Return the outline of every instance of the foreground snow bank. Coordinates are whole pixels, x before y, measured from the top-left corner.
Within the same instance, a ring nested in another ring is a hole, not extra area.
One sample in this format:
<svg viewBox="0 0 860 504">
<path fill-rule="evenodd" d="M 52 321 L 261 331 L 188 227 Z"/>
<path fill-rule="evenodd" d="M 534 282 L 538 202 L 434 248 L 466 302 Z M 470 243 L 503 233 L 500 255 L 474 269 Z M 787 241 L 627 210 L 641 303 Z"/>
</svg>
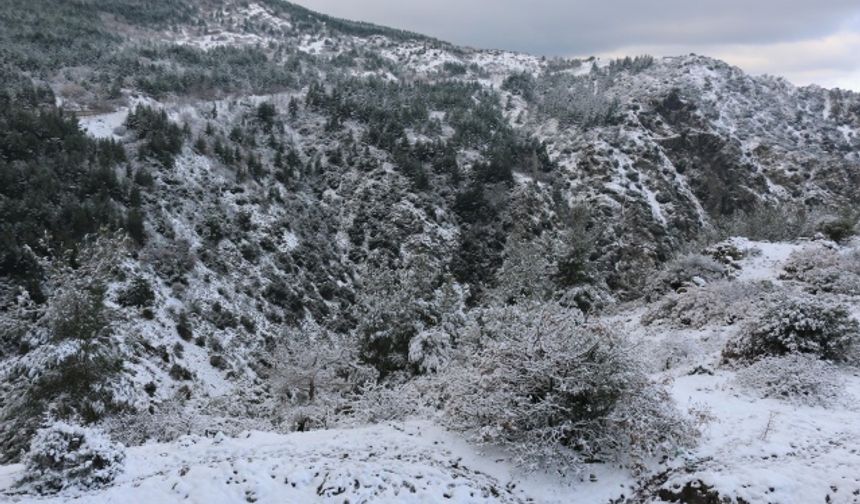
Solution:
<svg viewBox="0 0 860 504">
<path fill-rule="evenodd" d="M 860 395 L 860 376 L 845 371 L 846 395 L 844 403 L 828 406 L 808 406 L 775 399 L 761 399 L 739 387 L 733 380 L 734 372 L 720 371 L 712 375 L 693 375 L 678 377 L 671 388 L 677 402 L 712 414 L 713 418 L 708 424 L 699 447 L 689 457 L 684 468 L 666 482 L 665 488 L 683 486 L 686 482 L 699 480 L 712 487 L 721 495 L 744 499 L 750 503 L 765 502 L 801 504 L 819 502 L 854 504 L 860 502 L 860 412 L 856 405 Z"/>
<path fill-rule="evenodd" d="M 284 435 L 253 431 L 237 438 L 188 436 L 173 444 L 150 444 L 127 450 L 126 470 L 111 487 L 93 493 L 65 492 L 57 496 L 41 498 L 25 495 L 6 495 L 16 502 L 65 502 L 76 498 L 79 503 L 147 503 L 196 502 L 210 504 L 246 502 L 270 503 L 283 502 L 381 503 L 424 502 L 500 503 L 533 502 L 604 502 L 623 491 L 632 482 L 621 473 L 598 474 L 590 481 L 565 482 L 547 475 L 520 473 L 501 455 L 479 453 L 455 436 L 427 423 L 410 422 L 349 429 L 317 431 Z M 20 466 L 9 466 L 4 474 L 23 470 Z M 13 477 L 4 477 L 0 482 L 10 486 Z"/>
</svg>

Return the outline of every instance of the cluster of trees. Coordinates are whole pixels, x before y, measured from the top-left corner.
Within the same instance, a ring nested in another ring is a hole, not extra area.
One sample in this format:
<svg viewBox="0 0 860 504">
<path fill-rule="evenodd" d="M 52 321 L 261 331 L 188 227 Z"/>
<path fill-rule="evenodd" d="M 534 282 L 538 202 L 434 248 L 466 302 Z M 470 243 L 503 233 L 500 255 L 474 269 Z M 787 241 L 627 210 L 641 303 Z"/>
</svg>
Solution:
<svg viewBox="0 0 860 504">
<path fill-rule="evenodd" d="M 654 64 L 655 60 L 653 56 L 645 55 L 640 55 L 632 58 L 628 56 L 627 57 L 611 60 L 607 68 L 607 72 L 611 75 L 614 75 L 623 72 L 635 74 L 651 68 Z"/>
<path fill-rule="evenodd" d="M 79 127 L 76 117 L 55 106 L 50 92 L 30 89 L 12 97 L 7 95 L 0 100 L 14 106 L 0 106 L 0 237 L 0 275 L 18 279 L 27 285 L 34 297 L 40 298 L 38 283 L 40 269 L 35 257 L 48 254 L 52 250 L 74 249 L 82 238 L 103 228 L 115 229 L 126 227 L 125 205 L 130 203 L 134 194 L 133 184 L 119 175 L 119 167 L 127 160 L 124 147 L 112 140 L 96 140 L 85 135 Z"/>
<path fill-rule="evenodd" d="M 451 270 L 457 280 L 473 286 L 472 298 L 480 296 L 484 284 L 491 284 L 494 273 L 501 264 L 507 233 L 505 223 L 515 171 L 529 175 L 550 178 L 556 167 L 549 155 L 545 144 L 515 131 L 505 117 L 497 95 L 474 84 L 452 81 L 410 84 L 392 83 L 376 79 L 363 80 L 349 78 L 325 85 L 321 83 L 311 84 L 306 100 L 308 108 L 327 116 L 329 129 L 337 131 L 346 120 L 363 123 L 367 130 L 362 141 L 387 153 L 396 167 L 411 183 L 412 189 L 419 194 L 448 193 L 455 194 L 450 206 L 461 227 L 459 250 L 452 257 Z M 465 149 L 476 149 L 482 157 L 470 167 L 461 165 L 457 153 Z M 445 123 L 453 129 L 453 136 L 442 138 L 442 123 L 431 113 L 443 110 Z M 360 245 L 364 235 L 357 233 L 355 243 Z M 436 140 L 422 140 L 421 135 Z"/>
<path fill-rule="evenodd" d="M 577 125 L 585 128 L 613 124 L 618 121 L 621 110 L 619 101 L 607 94 L 607 90 L 620 73 L 639 73 L 653 66 L 654 58 L 650 56 L 640 56 L 633 58 L 629 57 L 613 60 L 604 69 L 594 65 L 588 74 L 572 74 L 566 71 L 568 65 L 551 65 L 550 69 L 537 77 L 528 72 L 514 73 L 505 79 L 501 88 L 530 102 L 536 103 L 541 113 L 558 119 L 565 126 Z"/>
<path fill-rule="evenodd" d="M 171 94 L 206 96 L 219 95 L 235 92 L 268 93 L 299 87 L 304 81 L 300 54 L 294 54 L 280 62 L 261 49 L 253 47 L 218 46 L 205 51 L 188 46 L 167 45 L 131 49 L 121 61 L 132 67 L 132 72 L 118 74 L 134 76 L 130 83 L 156 98 Z M 139 63 L 141 57 L 154 62 L 147 64 Z"/>
<path fill-rule="evenodd" d="M 524 71 L 524 72 L 512 74 L 505 79 L 502 84 L 501 89 L 512 93 L 521 97 L 527 101 L 531 101 L 535 98 L 536 80 L 532 74 Z"/>
<path fill-rule="evenodd" d="M 466 110 L 472 106 L 472 97 L 481 90 L 476 83 L 445 82 L 412 84 L 397 82 L 390 82 L 376 78 L 365 79 L 345 78 L 326 83 L 318 82 L 311 84 L 305 100 L 309 108 L 329 115 L 333 124 L 339 125 L 349 119 L 368 124 L 370 143 L 386 150 L 391 149 L 403 134 L 403 129 L 427 127 L 431 111 Z"/>
<path fill-rule="evenodd" d="M 185 137 L 188 133 L 171 121 L 163 109 L 157 109 L 144 105 L 139 105 L 129 113 L 125 122 L 126 127 L 134 131 L 141 143 L 138 150 L 139 159 L 154 159 L 167 169 L 173 169 L 175 158 L 181 151 Z"/>
<path fill-rule="evenodd" d="M 543 144 L 516 134 L 507 122 L 495 94 L 481 89 L 476 83 L 446 82 L 409 84 L 387 82 L 379 79 L 357 79 L 349 78 L 326 86 L 321 83 L 312 83 L 306 98 L 308 107 L 328 116 L 333 129 L 338 129 L 347 119 L 365 123 L 367 130 L 364 140 L 371 145 L 393 154 L 400 165 L 414 165 L 428 161 L 428 151 L 443 152 L 439 162 L 450 165 L 451 153 L 464 148 L 477 148 L 485 154 L 488 162 L 476 168 L 478 178 L 484 182 L 510 181 L 512 170 L 550 172 L 554 167 Z M 430 116 L 433 111 L 444 111 L 448 122 L 456 132 L 440 149 L 437 145 L 428 150 L 428 144 L 410 142 L 407 135 L 408 129 L 431 136 L 438 136 L 441 131 L 441 123 Z"/>
<path fill-rule="evenodd" d="M 105 27 L 102 21 L 102 13 L 110 14 L 132 24 L 158 28 L 189 21 L 198 12 L 193 2 L 178 0 L 168 2 L 153 0 L 109 0 L 94 2 L 79 0 L 59 3 L 48 0 L 9 0 L 0 14 L 0 42 L 2 42 L 4 63 L 12 68 L 42 76 L 61 68 L 90 65 L 97 66 L 109 59 L 119 46 L 120 38 Z"/>
<path fill-rule="evenodd" d="M 123 369 L 124 363 L 114 331 L 116 314 L 105 305 L 108 283 L 117 279 L 117 269 L 123 258 L 126 244 L 115 236 L 102 236 L 84 241 L 79 253 L 67 253 L 42 262 L 47 290 L 46 299 L 40 304 L 23 295 L 0 319 L 0 328 L 4 336 L 0 350 L 4 355 L 12 353 L 21 357 L 12 365 L 3 368 L 3 379 L 7 386 L 4 404 L 0 405 L 0 420 L 5 425 L 0 440 L 4 461 L 17 456 L 46 417 L 94 422 L 106 415 L 126 408 L 127 404 L 117 397 L 116 390 L 120 385 L 114 380 Z"/>
<path fill-rule="evenodd" d="M 538 109 L 541 113 L 559 120 L 562 125 L 567 126 L 577 125 L 584 128 L 614 124 L 618 122 L 621 110 L 620 101 L 606 93 L 612 79 L 595 67 L 595 71 L 585 75 L 573 75 L 565 73 L 545 74 L 537 82 Z"/>
<path fill-rule="evenodd" d="M 203 130 L 193 143 L 194 150 L 201 155 L 213 156 L 226 166 L 236 171 L 237 181 L 241 182 L 249 178 L 259 181 L 270 175 L 283 184 L 289 184 L 296 181 L 297 177 L 306 167 L 296 148 L 284 137 L 285 121 L 296 119 L 299 109 L 298 100 L 292 99 L 283 114 L 272 102 L 262 102 L 244 114 L 235 123 L 220 121 L 217 105 L 208 112 L 208 119 Z"/>
<path fill-rule="evenodd" d="M 387 153 L 400 172 L 410 180 L 413 190 L 420 194 L 444 192 L 455 194 L 451 207 L 461 226 L 459 250 L 453 255 L 451 269 L 457 280 L 473 286 L 472 297 L 480 296 L 482 285 L 490 283 L 501 263 L 507 232 L 504 225 L 515 171 L 535 176 L 550 176 L 556 168 L 543 143 L 515 132 L 505 118 L 497 96 L 472 84 L 453 82 L 405 84 L 375 80 L 345 79 L 326 86 L 320 83 L 311 85 L 307 98 L 307 107 L 329 117 L 328 123 L 336 129 L 347 119 L 365 124 L 366 130 L 363 141 Z M 461 165 L 456 154 L 464 149 L 477 149 L 483 157 L 469 168 Z M 430 114 L 435 111 L 445 111 L 445 122 L 455 131 L 450 138 L 441 139 L 441 124 Z M 414 137 L 422 134 L 437 140 L 427 141 Z"/>
<path fill-rule="evenodd" d="M 159 43 L 123 44 L 123 38 L 103 22 L 106 13 L 132 25 L 163 30 L 200 19 L 199 7 L 189 0 L 164 1 L 108 0 L 101 2 L 78 0 L 58 4 L 47 0 L 26 1 L 12 0 L 0 14 L 0 42 L 4 67 L 0 74 L 0 83 L 8 84 L 28 75 L 52 81 L 61 75 L 78 102 L 96 105 L 108 99 L 118 98 L 123 88 L 133 87 L 157 97 L 173 94 L 211 95 L 240 91 L 258 93 L 272 92 L 300 86 L 303 80 L 302 58 L 311 58 L 289 47 L 272 51 L 259 47 L 220 46 L 206 50 L 194 47 Z M 83 72 L 59 72 L 70 67 L 86 68 Z"/>
</svg>

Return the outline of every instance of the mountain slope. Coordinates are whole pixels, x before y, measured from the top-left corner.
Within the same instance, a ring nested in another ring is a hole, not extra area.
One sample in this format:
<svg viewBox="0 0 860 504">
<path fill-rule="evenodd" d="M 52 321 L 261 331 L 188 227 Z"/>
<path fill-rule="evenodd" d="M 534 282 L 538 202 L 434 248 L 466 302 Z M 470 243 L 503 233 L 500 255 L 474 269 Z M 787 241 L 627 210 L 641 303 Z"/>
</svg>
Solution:
<svg viewBox="0 0 860 504">
<path fill-rule="evenodd" d="M 327 17 L 279 0 L 243 1 L 119 0 L 55 2 L 14 0 L 0 15 L 0 176 L 0 304 L 3 308 L 0 344 L 0 449 L 3 462 L 17 460 L 46 416 L 98 424 L 129 445 L 210 431 L 307 430 L 443 409 L 449 396 L 424 383 L 456 371 L 465 351 L 486 349 L 499 327 L 486 322 L 504 311 L 546 306 L 617 329 L 608 314 L 620 301 L 651 302 L 724 274 L 723 267 L 700 261 L 693 275 L 666 279 L 677 255 L 730 233 L 757 233 L 773 240 L 849 235 L 860 194 L 860 96 L 852 92 L 793 86 L 780 78 L 748 76 L 738 69 L 706 57 L 564 60 L 458 47 L 420 35 Z M 416 395 L 399 402 L 385 394 L 403 395 L 400 385 Z"/>
</svg>

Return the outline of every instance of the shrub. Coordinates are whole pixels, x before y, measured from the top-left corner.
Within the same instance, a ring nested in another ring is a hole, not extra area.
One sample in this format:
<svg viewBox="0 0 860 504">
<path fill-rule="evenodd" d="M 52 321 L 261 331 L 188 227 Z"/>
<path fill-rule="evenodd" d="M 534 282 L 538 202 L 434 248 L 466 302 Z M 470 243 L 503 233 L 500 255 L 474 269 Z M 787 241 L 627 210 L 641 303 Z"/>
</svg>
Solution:
<svg viewBox="0 0 860 504">
<path fill-rule="evenodd" d="M 641 322 L 646 325 L 657 324 L 681 328 L 701 328 L 711 324 L 722 325 L 730 325 L 743 318 L 752 311 L 751 307 L 760 303 L 760 297 L 769 289 L 766 284 L 722 280 L 691 289 L 685 292 L 668 294 L 655 303 L 649 304 Z"/>
<path fill-rule="evenodd" d="M 87 285 L 81 290 L 68 289 L 58 292 L 54 297 L 46 316 L 54 340 L 92 341 L 103 336 L 110 330 L 111 316 L 104 306 L 105 288 L 102 284 Z"/>
<path fill-rule="evenodd" d="M 109 438 L 100 431 L 62 422 L 56 422 L 50 426 L 38 430 L 25 457 L 26 472 L 24 478 L 19 482 L 26 490 L 42 494 L 55 493 L 67 488 L 93 489 L 109 484 L 121 471 L 125 455 L 123 445 L 111 442 Z"/>
<path fill-rule="evenodd" d="M 190 341 L 193 337 L 193 330 L 189 319 L 187 313 L 183 311 L 180 313 L 178 321 L 176 325 L 176 329 L 177 333 L 182 339 L 186 341 Z"/>
<path fill-rule="evenodd" d="M 202 432 L 209 424 L 204 427 L 200 426 L 200 419 L 194 410 L 185 407 L 182 401 L 177 398 L 172 398 L 154 405 L 154 409 L 116 415 L 108 418 L 101 424 L 113 439 L 123 442 L 127 446 L 135 446 L 150 442 L 172 442 L 181 436 L 190 434 L 195 431 Z"/>
<path fill-rule="evenodd" d="M 118 411 L 128 406 L 116 396 L 113 381 L 123 369 L 123 361 L 113 342 L 101 339 L 89 342 L 70 342 L 62 346 L 61 355 L 35 379 L 25 394 L 27 403 L 23 408 L 30 414 L 49 410 L 59 418 L 79 417 L 87 422 L 94 422 L 102 418 L 106 413 Z"/>
<path fill-rule="evenodd" d="M 594 313 L 598 313 L 615 303 L 617 301 L 604 285 L 583 285 L 570 288 L 560 297 L 559 301 L 566 306 L 570 306 L 575 307 L 582 312 L 586 319 Z"/>
<path fill-rule="evenodd" d="M 445 378 L 449 400 L 445 408 L 453 428 L 473 433 L 479 442 L 503 445 L 517 454 L 522 463 L 541 465 L 551 463 L 575 470 L 583 461 L 612 460 L 638 467 L 649 456 L 669 453 L 692 440 L 692 430 L 676 411 L 668 394 L 650 381 L 632 356 L 626 340 L 599 325 L 583 325 L 578 310 L 565 308 L 558 304 L 531 304 L 483 310 L 473 326 L 473 333 L 478 334 L 474 352 L 459 366 L 452 366 L 451 375 Z"/>
<path fill-rule="evenodd" d="M 845 307 L 832 305 L 808 296 L 791 298 L 781 294 L 770 301 L 771 305 L 761 316 L 747 325 L 737 338 L 729 342 L 723 352 L 724 361 L 740 360 L 753 361 L 769 356 L 778 356 L 793 353 L 809 354 L 825 360 L 842 362 L 852 358 L 852 350 L 860 338 L 860 324 L 852 318 Z"/>
<path fill-rule="evenodd" d="M 113 335 L 114 314 L 105 306 L 105 284 L 109 278 L 100 262 L 113 260 L 115 251 L 110 249 L 116 244 L 100 241 L 86 248 L 87 262 L 75 270 L 63 271 L 57 279 L 61 286 L 54 294 L 42 322 L 48 328 L 52 344 L 40 346 L 39 351 L 53 357 L 40 362 L 43 366 L 27 392 L 28 407 L 50 408 L 60 417 L 79 416 L 88 421 L 96 421 L 106 412 L 121 407 L 115 400 L 109 384 L 122 369 L 123 365 L 116 339 Z"/>
<path fill-rule="evenodd" d="M 711 257 L 699 254 L 689 254 L 670 261 L 654 278 L 647 286 L 647 295 L 651 298 L 673 291 L 678 291 L 691 286 L 704 284 L 710 281 L 721 279 L 727 277 L 727 270 L 725 266 L 719 263 Z"/>
<path fill-rule="evenodd" d="M 487 297 L 496 300 L 501 303 L 512 303 L 522 299 L 536 300 L 549 299 L 555 290 L 552 280 L 551 247 L 547 240 L 536 240 L 528 241 L 510 236 L 507 241 L 502 256 L 504 261 L 495 273 L 495 285 Z"/>
<path fill-rule="evenodd" d="M 439 288 L 433 285 L 439 276 L 430 266 L 422 265 L 412 269 L 390 270 L 383 269 L 373 273 L 359 295 L 352 312 L 359 322 L 356 328 L 362 361 L 377 368 L 383 378 L 393 373 L 402 372 L 417 373 L 422 370 L 422 362 L 414 360 L 419 349 L 431 341 L 426 339 L 414 346 L 410 343 L 424 331 L 437 329 L 450 334 L 456 331 L 468 293 L 450 279 L 446 279 Z M 441 342 L 437 336 L 435 342 Z"/>
<path fill-rule="evenodd" d="M 122 306 L 129 307 L 136 307 L 140 308 L 152 306 L 155 299 L 155 294 L 149 282 L 145 279 L 141 277 L 137 277 L 132 280 L 129 286 L 120 292 L 117 299 L 118 303 Z"/>
<path fill-rule="evenodd" d="M 186 368 L 178 364 L 173 364 L 169 372 L 169 376 L 175 380 L 180 381 L 185 381 L 192 380 L 193 376 L 190 371 Z"/>
<path fill-rule="evenodd" d="M 810 233 L 810 214 L 803 206 L 786 205 L 774 206 L 760 205 L 748 211 L 739 210 L 729 216 L 720 218 L 715 224 L 720 235 L 728 237 L 742 236 L 753 240 L 772 241 L 785 241 L 794 240 Z"/>
<path fill-rule="evenodd" d="M 780 278 L 786 280 L 794 280 L 806 284 L 806 289 L 814 293 L 822 292 L 855 295 L 860 294 L 860 251 L 855 251 L 845 254 L 827 247 L 814 247 L 801 250 L 793 253 L 785 264 Z"/>
<path fill-rule="evenodd" d="M 590 244 L 571 244 L 570 248 L 563 256 L 558 259 L 555 272 L 553 278 L 561 287 L 566 288 L 590 283 L 594 281 L 592 267 L 589 257 L 592 251 Z"/>
<path fill-rule="evenodd" d="M 290 406 L 287 421 L 290 428 L 301 431 L 328 426 L 333 422 L 336 415 L 346 409 L 347 399 L 357 394 L 362 387 L 376 380 L 377 374 L 375 370 L 359 362 L 359 349 L 354 340 L 324 329 L 312 321 L 306 320 L 298 329 L 289 329 L 275 353 L 276 359 L 271 377 L 276 397 Z"/>
<path fill-rule="evenodd" d="M 856 234 L 857 219 L 850 216 L 842 216 L 844 217 L 830 218 L 826 219 L 818 224 L 817 229 L 831 240 L 835 242 L 840 243 L 845 241 Z"/>
<path fill-rule="evenodd" d="M 727 240 L 712 245 L 703 250 L 703 254 L 712 258 L 719 263 L 734 269 L 740 269 L 739 261 L 748 256 L 760 253 L 759 249 L 743 249 L 733 240 Z"/>
<path fill-rule="evenodd" d="M 223 356 L 217 354 L 211 355 L 209 361 L 210 365 L 217 369 L 222 370 L 226 370 L 229 366 L 229 365 Z"/>
<path fill-rule="evenodd" d="M 163 278 L 174 281 L 181 280 L 187 273 L 193 269 L 196 263 L 196 257 L 191 248 L 191 243 L 184 239 L 178 239 L 167 243 L 151 244 L 144 250 L 142 261 L 146 264 L 152 264 L 159 275 Z"/>
<path fill-rule="evenodd" d="M 431 373 L 441 371 L 449 361 L 452 348 L 452 339 L 450 334 L 444 330 L 436 327 L 419 332 L 410 342 L 409 345 L 408 362 L 416 367 L 419 373 Z"/>
<path fill-rule="evenodd" d="M 147 238 L 143 212 L 137 208 L 132 208 L 128 213 L 126 218 L 125 229 L 131 238 L 139 245 L 145 245 Z"/>
<path fill-rule="evenodd" d="M 259 104 L 256 110 L 256 114 L 258 121 L 262 124 L 264 131 L 269 132 L 271 131 L 274 125 L 277 114 L 277 110 L 273 104 L 268 102 L 264 102 Z"/>
<path fill-rule="evenodd" d="M 776 357 L 767 357 L 739 371 L 736 377 L 737 382 L 742 386 L 758 393 L 760 397 L 782 399 L 810 406 L 828 406 L 839 400 L 844 390 L 844 382 L 840 377 L 835 366 L 808 355 L 795 354 Z"/>
</svg>

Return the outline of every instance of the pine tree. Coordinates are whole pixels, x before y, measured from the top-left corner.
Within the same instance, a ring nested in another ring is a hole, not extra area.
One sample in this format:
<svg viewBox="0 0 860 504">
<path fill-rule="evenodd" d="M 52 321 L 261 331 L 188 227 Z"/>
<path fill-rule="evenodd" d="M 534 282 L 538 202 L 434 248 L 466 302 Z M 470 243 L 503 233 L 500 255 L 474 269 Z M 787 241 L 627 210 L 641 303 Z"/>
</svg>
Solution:
<svg viewBox="0 0 860 504">
<path fill-rule="evenodd" d="M 196 141 L 194 147 L 196 152 L 200 154 L 206 154 L 208 149 L 206 141 L 202 136 L 199 136 Z"/>
</svg>

